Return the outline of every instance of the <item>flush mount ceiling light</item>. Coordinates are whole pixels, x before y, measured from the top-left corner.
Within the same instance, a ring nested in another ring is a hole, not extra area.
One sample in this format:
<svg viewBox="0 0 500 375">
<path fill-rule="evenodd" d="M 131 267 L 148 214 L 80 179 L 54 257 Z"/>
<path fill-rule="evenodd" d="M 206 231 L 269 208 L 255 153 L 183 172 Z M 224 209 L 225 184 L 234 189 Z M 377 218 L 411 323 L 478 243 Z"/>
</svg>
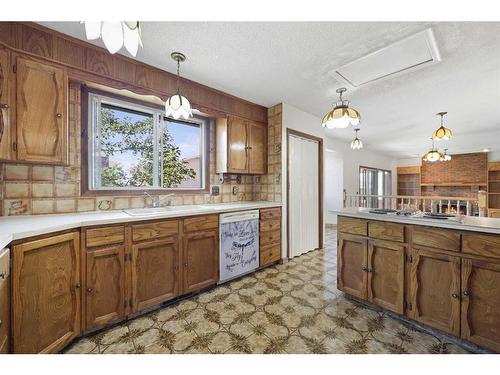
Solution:
<svg viewBox="0 0 500 375">
<path fill-rule="evenodd" d="M 436 114 L 441 117 L 440 122 L 441 120 L 441 125 L 433 134 L 433 139 L 438 140 L 448 140 L 450 139 L 452 135 L 452 131 L 449 129 L 443 126 L 443 117 L 448 113 L 446 112 L 440 112 Z"/>
<path fill-rule="evenodd" d="M 322 126 L 329 129 L 340 128 L 347 128 L 349 125 L 356 126 L 360 123 L 360 116 L 359 112 L 352 108 L 349 108 L 349 101 L 343 100 L 342 95 L 348 89 L 344 88 L 340 88 L 335 91 L 339 94 L 339 101 L 335 105 L 333 109 L 324 116 L 322 122 Z"/>
<path fill-rule="evenodd" d="M 82 21 L 85 25 L 86 36 L 88 40 L 102 39 L 108 51 L 112 54 L 116 53 L 124 46 L 131 55 L 136 57 L 139 46 L 144 47 L 142 46 L 140 21 L 105 22 L 107 21 Z"/>
<path fill-rule="evenodd" d="M 444 149 L 444 152 L 443 152 L 441 161 L 450 161 L 452 159 L 451 154 L 450 156 L 447 152 L 447 149 Z"/>
<path fill-rule="evenodd" d="M 358 137 L 358 131 L 361 129 L 357 128 L 355 130 L 356 135 L 354 140 L 351 143 L 351 149 L 356 150 L 358 150 L 362 148 L 363 147 L 363 143 L 362 142 Z"/>
<path fill-rule="evenodd" d="M 184 119 L 188 119 L 192 116 L 192 112 L 191 105 L 188 99 L 181 95 L 179 90 L 180 72 L 179 74 L 180 66 L 180 62 L 184 62 L 186 60 L 186 56 L 179 52 L 174 52 L 170 55 L 172 59 L 177 62 L 177 93 L 169 98 L 166 102 L 166 116 L 171 117 L 175 119 L 183 118 Z"/>
<path fill-rule="evenodd" d="M 430 162 L 435 162 L 439 161 L 443 158 L 443 154 L 434 148 L 434 140 L 435 139 L 431 138 L 432 142 L 432 148 L 424 154 L 423 159 L 422 157 L 423 161 Z"/>
</svg>

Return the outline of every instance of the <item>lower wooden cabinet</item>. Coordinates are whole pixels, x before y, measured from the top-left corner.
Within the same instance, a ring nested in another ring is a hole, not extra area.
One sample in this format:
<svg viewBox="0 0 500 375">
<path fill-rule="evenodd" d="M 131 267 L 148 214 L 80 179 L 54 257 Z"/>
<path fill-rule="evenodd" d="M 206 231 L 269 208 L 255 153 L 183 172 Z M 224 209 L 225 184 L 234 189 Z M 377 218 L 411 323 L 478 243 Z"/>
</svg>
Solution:
<svg viewBox="0 0 500 375">
<path fill-rule="evenodd" d="M 64 347 L 75 337 L 80 333 L 80 302 L 81 298 L 80 275 L 80 246 L 78 231 L 27 242 L 12 247 L 13 260 L 12 277 L 13 286 L 12 290 L 13 312 L 13 352 L 18 353 L 49 353 L 56 352 Z"/>
<path fill-rule="evenodd" d="M 183 264 L 183 293 L 187 293 L 194 292 L 215 284 L 218 282 L 219 266 L 218 230 L 209 230 L 200 232 L 184 233 L 182 258 Z"/>
<path fill-rule="evenodd" d="M 11 286 L 10 279 L 10 266 L 9 249 L 0 250 L 0 354 L 6 354 L 10 352 L 10 316 L 11 312 L 10 290 Z"/>
<path fill-rule="evenodd" d="M 482 260 L 470 259 L 463 258 L 462 261 L 462 295 L 461 316 L 462 338 L 481 346 L 487 347 L 500 353 L 500 262 L 496 263 Z"/>
<path fill-rule="evenodd" d="M 179 240 L 177 236 L 174 236 L 159 240 L 145 242 L 133 245 L 132 250 L 132 310 L 136 312 L 154 306 L 174 298 L 179 295 Z"/>
<path fill-rule="evenodd" d="M 122 318 L 125 314 L 125 310 L 128 305 L 128 299 L 126 299 L 125 282 L 125 247 L 121 245 L 119 246 L 113 246 L 86 251 L 86 260 L 85 303 L 85 329 L 88 330 L 103 326 L 112 321 Z"/>
<path fill-rule="evenodd" d="M 460 257 L 440 253 L 433 250 L 429 250 L 415 247 L 412 251 L 412 259 L 410 275 L 410 294 L 411 308 L 409 312 L 410 317 L 415 320 L 442 331 L 458 336 L 460 335 L 460 269 L 461 261 Z"/>
<path fill-rule="evenodd" d="M 341 233 L 338 238 L 337 259 L 338 275 L 337 286 L 339 290 L 362 299 L 366 299 L 367 295 L 367 239 L 363 237 L 345 234 Z"/>
<path fill-rule="evenodd" d="M 404 296 L 405 246 L 397 242 L 377 240 L 368 240 L 368 259 L 367 272 L 368 276 L 367 283 L 368 288 L 367 293 L 367 297 L 370 302 L 388 310 L 401 314 L 404 312 Z"/>
</svg>

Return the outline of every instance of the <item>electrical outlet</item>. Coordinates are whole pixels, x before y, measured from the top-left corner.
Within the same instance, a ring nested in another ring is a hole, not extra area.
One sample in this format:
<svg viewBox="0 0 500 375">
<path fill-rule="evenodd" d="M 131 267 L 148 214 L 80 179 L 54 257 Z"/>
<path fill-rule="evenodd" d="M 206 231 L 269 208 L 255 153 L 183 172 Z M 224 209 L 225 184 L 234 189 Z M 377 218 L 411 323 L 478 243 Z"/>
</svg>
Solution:
<svg viewBox="0 0 500 375">
<path fill-rule="evenodd" d="M 216 196 L 220 195 L 220 186 L 216 185 L 213 185 L 211 188 L 211 194 L 212 196 Z"/>
</svg>

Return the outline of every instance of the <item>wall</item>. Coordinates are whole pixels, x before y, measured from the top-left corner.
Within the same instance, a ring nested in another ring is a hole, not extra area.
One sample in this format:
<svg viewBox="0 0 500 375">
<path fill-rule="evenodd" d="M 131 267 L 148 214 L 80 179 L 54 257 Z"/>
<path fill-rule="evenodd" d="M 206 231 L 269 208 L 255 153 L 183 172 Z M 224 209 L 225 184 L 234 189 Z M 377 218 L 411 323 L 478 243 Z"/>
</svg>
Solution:
<svg viewBox="0 0 500 375">
<path fill-rule="evenodd" d="M 151 203 L 140 196 L 132 196 L 122 195 L 98 197 L 84 197 L 80 195 L 81 170 L 80 137 L 81 132 L 80 85 L 72 82 L 69 89 L 69 132 L 70 164 L 66 166 L 55 166 L 31 164 L 7 163 L 0 163 L 0 213 L 7 216 L 18 215 L 64 213 L 113 209 L 139 208 Z M 239 191 L 237 195 L 232 195 L 232 187 L 238 184 L 234 181 L 228 182 L 220 185 L 219 177 L 215 172 L 215 140 L 214 127 L 211 127 L 209 134 L 210 152 L 210 169 L 209 184 L 221 186 L 221 195 L 215 196 L 208 194 L 180 194 L 176 196 L 173 204 L 177 205 L 257 200 L 265 200 L 278 201 L 282 198 L 280 193 L 281 185 L 277 189 L 273 181 L 281 179 L 279 152 L 281 147 L 274 147 L 274 133 L 276 126 L 272 122 L 269 140 L 269 147 L 272 152 L 269 158 L 270 175 L 265 175 L 260 177 L 248 176 L 242 176 L 242 182 L 239 186 Z M 281 127 L 276 132 L 279 141 Z M 254 198 L 254 188 L 258 193 Z"/>
</svg>

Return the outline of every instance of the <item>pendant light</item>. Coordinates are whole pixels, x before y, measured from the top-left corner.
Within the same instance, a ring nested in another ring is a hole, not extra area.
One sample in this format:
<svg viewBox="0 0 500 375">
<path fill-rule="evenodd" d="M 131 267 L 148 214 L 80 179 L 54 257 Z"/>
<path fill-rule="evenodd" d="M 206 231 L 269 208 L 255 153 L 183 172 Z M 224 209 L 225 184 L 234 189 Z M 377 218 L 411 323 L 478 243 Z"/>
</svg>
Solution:
<svg viewBox="0 0 500 375">
<path fill-rule="evenodd" d="M 434 140 L 435 139 L 431 138 L 432 142 L 432 148 L 424 154 L 423 158 L 423 161 L 430 162 L 435 162 L 439 161 L 443 158 L 443 154 L 436 149 L 435 150 L 434 144 Z"/>
<path fill-rule="evenodd" d="M 433 132 L 433 139 L 438 140 L 448 140 L 450 139 L 452 135 L 452 131 L 448 128 L 444 127 L 443 122 L 443 117 L 448 113 L 446 112 L 440 112 L 436 114 L 441 117 L 440 121 L 441 125 L 437 130 Z"/>
<path fill-rule="evenodd" d="M 107 21 L 82 21 L 85 25 L 86 36 L 88 40 L 102 39 L 108 51 L 112 54 L 116 53 L 124 46 L 131 55 L 136 57 L 139 46 L 144 47 L 142 46 L 140 21 L 105 22 Z"/>
<path fill-rule="evenodd" d="M 444 151 L 442 155 L 443 155 L 441 161 L 449 161 L 453 158 L 450 157 L 452 156 L 447 153 L 447 149 L 442 150 Z"/>
<path fill-rule="evenodd" d="M 179 52 L 174 52 L 170 55 L 172 59 L 177 62 L 177 93 L 167 99 L 165 108 L 167 117 L 171 117 L 175 119 L 183 118 L 184 119 L 188 119 L 192 116 L 192 112 L 191 105 L 188 99 L 181 95 L 179 87 L 180 75 L 179 71 L 180 67 L 180 62 L 184 62 L 186 60 L 186 56 Z"/>
<path fill-rule="evenodd" d="M 363 143 L 362 142 L 358 137 L 358 131 L 361 129 L 357 128 L 355 130 L 356 135 L 354 140 L 351 143 L 351 149 L 356 150 L 358 150 L 362 148 L 363 147 Z"/>
<path fill-rule="evenodd" d="M 360 123 L 360 116 L 359 112 L 354 109 L 349 107 L 349 101 L 342 99 L 343 93 L 348 90 L 345 88 L 340 88 L 335 91 L 339 94 L 339 101 L 335 105 L 333 109 L 324 116 L 322 122 L 322 126 L 329 129 L 338 128 L 347 128 L 349 125 L 356 126 Z"/>
</svg>

